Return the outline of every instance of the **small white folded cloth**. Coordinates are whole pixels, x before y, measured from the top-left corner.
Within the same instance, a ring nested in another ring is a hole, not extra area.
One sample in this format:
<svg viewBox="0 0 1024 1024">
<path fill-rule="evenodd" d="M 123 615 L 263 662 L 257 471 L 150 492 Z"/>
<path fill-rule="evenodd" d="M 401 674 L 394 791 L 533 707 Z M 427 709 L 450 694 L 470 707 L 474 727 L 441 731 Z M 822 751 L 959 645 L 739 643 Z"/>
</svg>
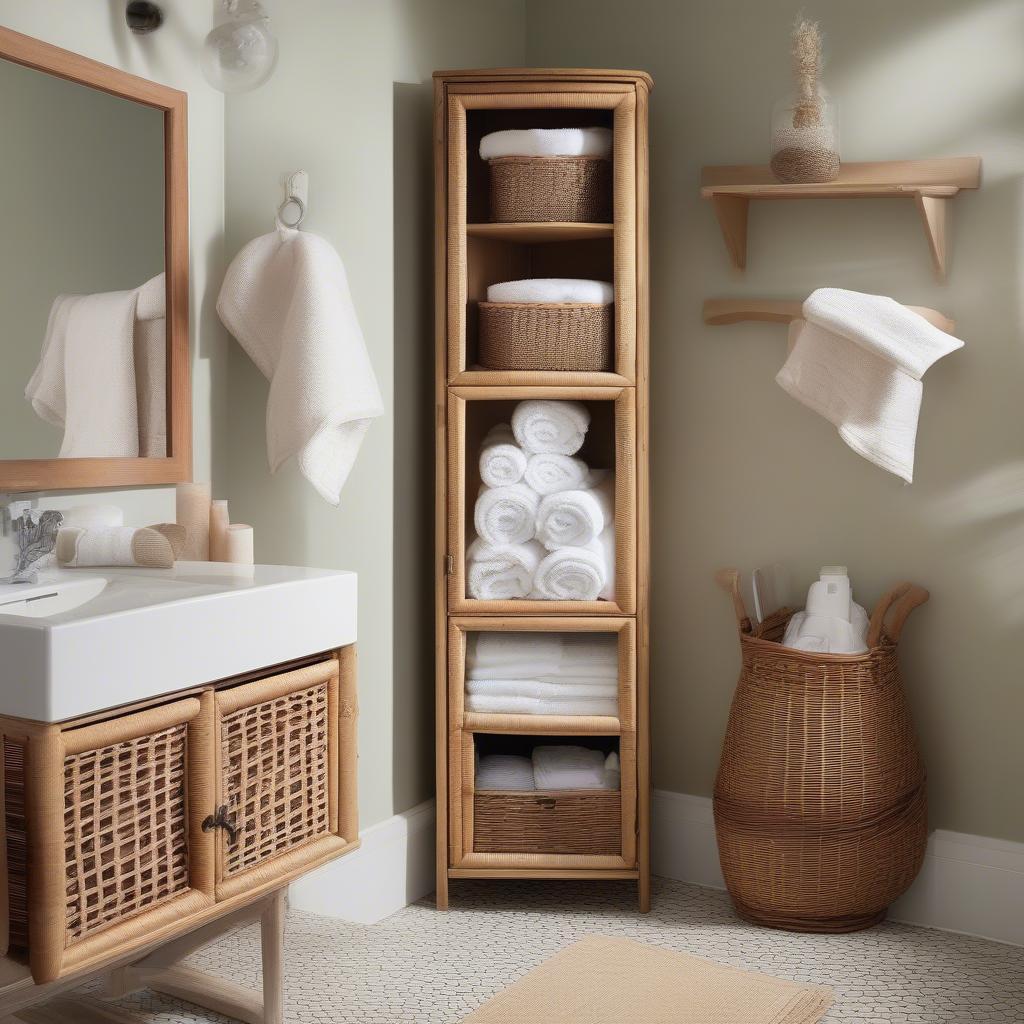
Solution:
<svg viewBox="0 0 1024 1024">
<path fill-rule="evenodd" d="M 512 428 L 518 444 L 529 454 L 548 453 L 575 455 L 582 446 L 590 423 L 590 413 L 585 403 L 574 401 L 534 399 L 520 402 L 512 413 Z"/>
<path fill-rule="evenodd" d="M 612 130 L 605 127 L 576 127 L 572 128 L 538 129 L 509 129 L 488 133 L 481 138 L 479 149 L 480 157 L 485 160 L 506 156 L 584 156 L 608 158 L 612 151 Z"/>
<path fill-rule="evenodd" d="M 934 327 L 920 315 L 885 296 L 877 296 L 826 287 L 813 292 L 803 305 L 804 320 L 793 320 L 790 329 L 791 352 L 776 380 L 785 391 L 836 426 L 845 443 L 864 458 L 910 483 L 912 481 L 917 428 L 923 389 L 920 378 L 933 363 L 963 346 L 964 342 Z"/>
<path fill-rule="evenodd" d="M 523 478 L 525 482 L 542 496 L 562 491 L 591 487 L 599 481 L 598 473 L 592 473 L 586 463 L 580 458 L 574 456 L 542 452 L 529 456 Z"/>
<path fill-rule="evenodd" d="M 497 695 L 467 694 L 466 699 L 466 709 L 471 712 L 490 714 L 512 714 L 533 715 L 618 717 L 618 702 L 616 697 L 591 697 L 577 696 L 555 697 L 536 697 L 513 695 Z"/>
<path fill-rule="evenodd" d="M 524 756 L 495 754 L 481 757 L 475 771 L 475 790 L 496 790 L 529 791 L 535 789 L 533 765 L 530 758 Z"/>
<path fill-rule="evenodd" d="M 478 495 L 474 512 L 474 523 L 477 535 L 487 543 L 495 546 L 521 544 L 532 539 L 535 535 L 536 519 L 540 498 L 532 489 L 521 482 L 511 485 L 493 488 L 483 487 Z"/>
<path fill-rule="evenodd" d="M 479 600 L 508 600 L 523 599 L 530 596 L 537 567 L 545 554 L 544 547 L 534 540 L 512 545 L 491 545 L 478 538 L 471 545 L 467 553 L 467 587 L 470 597 Z"/>
<path fill-rule="evenodd" d="M 532 754 L 534 781 L 537 790 L 609 789 L 614 776 L 609 777 L 609 768 L 613 774 L 618 763 L 618 758 L 609 766 L 611 755 L 607 755 L 601 751 L 575 745 L 541 745 L 534 748 Z"/>
<path fill-rule="evenodd" d="M 614 474 L 605 474 L 592 489 L 560 491 L 543 497 L 538 507 L 536 537 L 549 551 L 569 546 L 585 547 L 598 538 L 604 530 L 614 520 Z"/>
<path fill-rule="evenodd" d="M 383 414 L 383 402 L 357 318 L 342 259 L 327 240 L 309 232 L 282 228 L 250 241 L 234 258 L 227 270 L 217 303 L 218 316 L 270 383 L 266 420 L 268 461 L 272 473 L 294 455 L 301 473 L 327 502 L 336 506 L 372 419 Z"/>
<path fill-rule="evenodd" d="M 465 687 L 467 695 L 475 696 L 502 697 L 510 696 L 543 699 L 562 699 L 579 697 L 596 698 L 614 698 L 618 691 L 618 682 L 614 679 L 597 679 L 592 681 L 582 678 L 565 679 L 561 681 L 534 679 L 467 679 Z"/>
<path fill-rule="evenodd" d="M 614 681 L 618 679 L 618 639 L 614 633 L 563 633 L 496 631 L 475 633 L 467 647 L 467 679 L 474 680 L 538 679 L 564 683 L 571 680 L 598 681 Z"/>
<path fill-rule="evenodd" d="M 600 536 L 585 547 L 562 547 L 550 552 L 539 564 L 534 579 L 534 597 L 546 600 L 576 601 L 613 600 L 615 569 L 614 544 L 614 529 L 609 527 Z"/>
<path fill-rule="evenodd" d="M 482 482 L 490 487 L 506 486 L 517 483 L 523 479 L 527 466 L 527 454 L 516 444 L 511 426 L 507 424 L 498 424 L 489 431 L 482 445 L 479 460 L 479 468 Z"/>
<path fill-rule="evenodd" d="M 557 278 L 536 278 L 496 283 L 487 287 L 487 301 L 497 303 L 582 303 L 608 305 L 614 301 L 614 289 L 612 284 L 600 280 Z"/>
</svg>

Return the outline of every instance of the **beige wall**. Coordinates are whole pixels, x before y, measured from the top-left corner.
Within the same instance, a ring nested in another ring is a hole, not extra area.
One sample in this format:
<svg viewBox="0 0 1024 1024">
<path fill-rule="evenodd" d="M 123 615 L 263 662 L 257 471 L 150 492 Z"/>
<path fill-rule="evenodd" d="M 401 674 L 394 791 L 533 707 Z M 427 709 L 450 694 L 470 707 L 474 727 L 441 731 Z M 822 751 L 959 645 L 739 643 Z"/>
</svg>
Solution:
<svg viewBox="0 0 1024 1024">
<path fill-rule="evenodd" d="M 933 282 L 921 227 L 910 201 L 767 203 L 752 209 L 748 272 L 731 273 L 710 208 L 697 195 L 702 163 L 766 163 L 771 102 L 787 90 L 787 34 L 798 4 L 776 0 L 704 0 L 700 2 L 529 0 L 527 58 L 532 65 L 638 67 L 652 72 L 653 395 L 654 577 L 653 622 L 655 786 L 708 796 L 739 662 L 730 604 L 711 582 L 715 567 L 786 561 L 803 589 L 821 563 L 850 565 L 859 599 L 870 604 L 894 581 L 908 577 L 932 589 L 932 602 L 914 614 L 905 633 L 902 663 L 930 774 L 931 826 L 1022 841 L 1024 687 L 1019 663 L 1024 621 L 1024 348 L 1022 337 L 1024 118 L 1023 5 L 1015 0 L 820 0 L 809 9 L 826 31 L 828 85 L 841 106 L 843 157 L 854 160 L 981 154 L 985 187 L 954 202 L 953 269 L 947 286 Z M 915 484 L 907 487 L 850 452 L 828 424 L 788 398 L 772 380 L 786 353 L 780 328 L 756 325 L 706 329 L 699 318 L 705 296 L 802 296 L 823 284 L 888 294 L 910 303 L 931 305 L 956 318 L 967 348 L 932 368 L 925 380 Z"/>
<path fill-rule="evenodd" d="M 231 345 L 227 479 L 233 517 L 254 524 L 258 561 L 349 568 L 360 573 L 360 812 L 366 826 L 433 795 L 431 588 L 432 471 L 431 380 L 432 171 L 430 77 L 435 67 L 519 63 L 523 58 L 525 27 L 522 0 L 476 3 L 471 0 L 279 1 L 268 6 L 281 47 L 276 75 L 259 91 L 229 98 L 227 105 L 227 246 L 230 255 L 253 237 L 271 230 L 285 174 L 300 167 L 310 172 L 310 213 L 303 227 L 327 237 L 341 253 L 387 412 L 373 424 L 337 510 L 327 505 L 290 465 L 271 478 L 267 467 L 264 419 L 268 385 L 238 346 Z"/>
<path fill-rule="evenodd" d="M 35 37 L 189 93 L 189 158 L 191 257 L 191 317 L 195 470 L 197 479 L 208 479 L 219 470 L 213 439 L 223 437 L 222 425 L 226 417 L 226 339 L 213 307 L 223 268 L 224 141 L 224 97 L 205 83 L 198 62 L 198 47 L 210 27 L 214 0 L 191 0 L 165 5 L 166 22 L 161 31 L 150 37 L 134 37 L 125 26 L 122 3 L 84 3 L 80 0 L 53 0 L 28 4 L 18 0 L 0 0 L 0 25 Z M 102 500 L 122 506 L 128 523 L 140 525 L 174 518 L 173 488 L 156 487 L 103 492 Z M 45 505 L 63 507 L 92 499 L 87 493 L 47 495 Z"/>
</svg>

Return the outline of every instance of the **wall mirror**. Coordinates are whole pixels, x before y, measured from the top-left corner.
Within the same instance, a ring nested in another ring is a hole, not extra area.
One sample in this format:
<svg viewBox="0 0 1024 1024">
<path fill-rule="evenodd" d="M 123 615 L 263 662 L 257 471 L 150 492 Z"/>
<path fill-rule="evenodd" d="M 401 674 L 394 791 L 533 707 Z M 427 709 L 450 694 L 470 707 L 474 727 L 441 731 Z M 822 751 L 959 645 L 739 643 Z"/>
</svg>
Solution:
<svg viewBox="0 0 1024 1024">
<path fill-rule="evenodd" d="M 0 492 L 174 483 L 191 477 L 191 403 L 189 377 L 186 95 L 0 27 L 0 191 L 4 207 L 0 246 Z"/>
</svg>

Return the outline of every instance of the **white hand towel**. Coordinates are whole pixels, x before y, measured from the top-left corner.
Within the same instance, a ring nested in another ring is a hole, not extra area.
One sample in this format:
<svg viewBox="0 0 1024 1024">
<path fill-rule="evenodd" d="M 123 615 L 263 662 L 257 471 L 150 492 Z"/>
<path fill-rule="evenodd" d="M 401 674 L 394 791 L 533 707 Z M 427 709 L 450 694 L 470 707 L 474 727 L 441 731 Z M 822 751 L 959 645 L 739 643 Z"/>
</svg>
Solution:
<svg viewBox="0 0 1024 1024">
<path fill-rule="evenodd" d="M 596 601 L 607 591 L 608 575 L 605 557 L 597 541 L 590 547 L 563 547 L 549 553 L 538 566 L 534 579 L 534 596 L 543 600 L 576 601 Z"/>
<path fill-rule="evenodd" d="M 479 600 L 510 600 L 527 598 L 532 591 L 535 572 L 544 554 L 544 548 L 535 541 L 512 545 L 491 545 L 478 538 L 471 545 L 467 553 L 467 587 L 470 597 Z"/>
<path fill-rule="evenodd" d="M 522 480 L 527 468 L 527 454 L 516 444 L 511 426 L 507 424 L 499 424 L 492 428 L 486 436 L 480 451 L 479 464 L 480 475 L 483 483 L 490 487 L 506 486 L 517 483 Z"/>
<path fill-rule="evenodd" d="M 503 487 L 481 489 L 475 505 L 474 522 L 478 537 L 492 545 L 505 545 L 522 544 L 534 537 L 540 497 L 522 482 Z"/>
<path fill-rule="evenodd" d="M 590 411 L 584 403 L 573 401 L 535 399 L 520 402 L 513 411 L 512 426 L 517 442 L 528 454 L 551 453 L 575 455 L 582 446 L 590 423 Z"/>
<path fill-rule="evenodd" d="M 588 681 L 584 679 L 551 680 L 547 681 L 536 679 L 467 679 L 465 685 L 466 694 L 492 697 L 511 696 L 550 699 L 585 698 L 614 698 L 618 691 L 618 682 L 614 679 Z"/>
<path fill-rule="evenodd" d="M 498 790 L 529 791 L 535 789 L 533 765 L 530 759 L 524 756 L 498 754 L 485 756 L 479 759 L 475 773 L 475 789 L 480 790 Z"/>
<path fill-rule="evenodd" d="M 607 474 L 594 489 L 562 491 L 548 495 L 541 500 L 537 515 L 537 538 L 549 551 L 569 546 L 585 547 L 598 538 L 604 530 L 614 519 L 614 474 Z"/>
<path fill-rule="evenodd" d="M 539 494 L 543 496 L 563 491 L 592 487 L 600 481 L 600 471 L 591 472 L 586 463 L 578 457 L 553 453 L 537 453 L 529 456 L 523 477 L 524 481 Z"/>
<path fill-rule="evenodd" d="M 606 158 L 612 154 L 612 131 L 605 127 L 578 127 L 572 128 L 538 129 L 509 129 L 488 133 L 481 138 L 479 149 L 480 157 L 485 160 L 506 156 L 586 156 Z"/>
<path fill-rule="evenodd" d="M 534 782 L 537 790 L 606 789 L 605 768 L 606 756 L 602 751 L 573 745 L 541 745 L 534 748 L 532 755 Z"/>
<path fill-rule="evenodd" d="M 912 482 L 918 420 L 923 390 L 920 377 L 938 359 L 963 346 L 963 342 L 933 327 L 925 319 L 888 298 L 822 288 L 811 295 L 804 306 L 805 315 L 815 320 L 794 320 L 790 327 L 791 352 L 776 380 L 786 392 L 834 424 L 845 443 L 864 458 L 907 481 Z"/>
<path fill-rule="evenodd" d="M 267 413 L 267 452 L 272 473 L 294 455 L 302 473 L 324 499 L 336 506 L 371 420 L 383 413 L 383 404 L 356 315 L 342 261 L 328 241 L 308 232 L 282 228 L 253 240 L 241 250 L 229 266 L 217 303 L 219 317 L 270 383 Z"/>
<path fill-rule="evenodd" d="M 618 702 L 616 697 L 536 697 L 509 695 L 466 695 L 466 711 L 487 714 L 508 714 L 574 716 L 597 716 L 618 717 Z"/>
<path fill-rule="evenodd" d="M 607 305 L 614 301 L 614 289 L 612 284 L 600 280 L 560 278 L 535 278 L 496 283 L 487 287 L 487 301 L 498 303 L 581 303 Z"/>
<path fill-rule="evenodd" d="M 498 631 L 473 633 L 467 648 L 467 679 L 536 679 L 566 682 L 578 679 L 614 681 L 618 679 L 618 636 L 613 633 L 563 633 Z"/>
</svg>

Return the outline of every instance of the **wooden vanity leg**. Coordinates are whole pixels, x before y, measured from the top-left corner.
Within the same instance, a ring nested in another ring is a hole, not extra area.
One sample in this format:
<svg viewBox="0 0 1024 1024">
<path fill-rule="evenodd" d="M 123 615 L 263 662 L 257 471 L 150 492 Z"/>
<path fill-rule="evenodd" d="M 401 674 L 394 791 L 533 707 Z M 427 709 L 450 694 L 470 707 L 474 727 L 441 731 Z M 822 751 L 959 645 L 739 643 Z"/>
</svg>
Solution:
<svg viewBox="0 0 1024 1024">
<path fill-rule="evenodd" d="M 283 1024 L 284 1014 L 283 969 L 283 952 L 286 906 L 285 889 L 281 889 L 273 895 L 261 918 L 262 976 L 263 998 L 263 1024 Z"/>
</svg>

